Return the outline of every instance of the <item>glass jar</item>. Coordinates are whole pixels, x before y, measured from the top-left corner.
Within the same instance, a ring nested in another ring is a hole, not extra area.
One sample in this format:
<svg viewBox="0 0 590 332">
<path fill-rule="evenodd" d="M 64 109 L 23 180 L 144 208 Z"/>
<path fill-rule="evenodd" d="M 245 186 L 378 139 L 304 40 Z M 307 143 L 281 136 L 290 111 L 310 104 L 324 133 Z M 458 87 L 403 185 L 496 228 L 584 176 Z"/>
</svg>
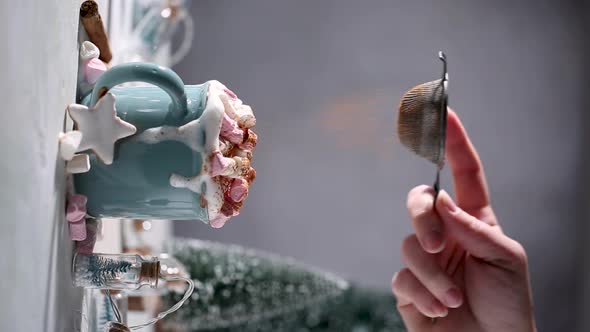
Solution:
<svg viewBox="0 0 590 332">
<path fill-rule="evenodd" d="M 160 268 L 160 263 L 157 257 L 142 258 L 142 256 L 133 254 L 77 254 L 74 258 L 72 270 L 74 285 L 78 287 L 107 289 L 134 290 L 146 285 L 156 289 L 158 281 Z"/>
</svg>

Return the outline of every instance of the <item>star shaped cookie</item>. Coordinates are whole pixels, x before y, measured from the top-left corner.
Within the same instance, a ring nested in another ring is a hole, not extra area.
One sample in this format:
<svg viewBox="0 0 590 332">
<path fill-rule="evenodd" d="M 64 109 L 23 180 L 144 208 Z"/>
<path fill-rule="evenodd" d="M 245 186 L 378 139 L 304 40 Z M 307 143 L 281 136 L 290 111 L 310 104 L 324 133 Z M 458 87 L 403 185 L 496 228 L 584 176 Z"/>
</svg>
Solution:
<svg viewBox="0 0 590 332">
<path fill-rule="evenodd" d="M 78 131 L 82 132 L 82 139 L 78 148 L 78 152 L 90 149 L 94 152 L 99 159 L 104 163 L 108 165 L 112 164 L 114 157 L 114 152 L 115 144 L 118 140 L 132 135 L 136 133 L 136 128 L 131 124 L 122 120 L 117 116 L 115 106 L 115 98 L 113 94 L 108 93 L 97 102 L 95 106 L 89 108 L 83 105 L 75 104 L 68 105 L 68 112 L 75 123 Z"/>
</svg>

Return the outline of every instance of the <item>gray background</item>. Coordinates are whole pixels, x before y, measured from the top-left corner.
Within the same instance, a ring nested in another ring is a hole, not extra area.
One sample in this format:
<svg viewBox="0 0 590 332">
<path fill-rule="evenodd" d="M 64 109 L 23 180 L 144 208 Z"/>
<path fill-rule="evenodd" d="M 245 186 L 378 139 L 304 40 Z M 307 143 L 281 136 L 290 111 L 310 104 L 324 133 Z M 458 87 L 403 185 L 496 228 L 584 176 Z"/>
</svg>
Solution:
<svg viewBox="0 0 590 332">
<path fill-rule="evenodd" d="M 441 68 L 435 52 L 445 49 L 450 63 L 450 105 L 460 114 L 485 164 L 494 206 L 505 231 L 523 244 L 529 253 L 537 320 L 541 331 L 569 331 L 575 329 L 580 254 L 583 190 L 579 180 L 581 170 L 583 93 L 582 78 L 584 32 L 582 2 L 570 1 L 310 1 L 247 0 L 241 1 L 196 1 L 191 4 L 197 27 L 192 53 L 176 68 L 187 83 L 197 83 L 216 78 L 229 86 L 256 110 L 260 143 L 254 156 L 258 177 L 242 214 L 221 230 L 213 230 L 199 223 L 175 223 L 175 234 L 242 244 L 290 256 L 333 271 L 364 284 L 388 289 L 391 275 L 401 267 L 399 249 L 401 240 L 412 231 L 404 208 L 407 191 L 415 185 L 433 181 L 434 167 L 403 149 L 394 136 L 395 110 L 402 93 L 415 84 L 438 78 Z M 449 174 L 444 173 L 443 187 L 451 188 Z"/>
</svg>

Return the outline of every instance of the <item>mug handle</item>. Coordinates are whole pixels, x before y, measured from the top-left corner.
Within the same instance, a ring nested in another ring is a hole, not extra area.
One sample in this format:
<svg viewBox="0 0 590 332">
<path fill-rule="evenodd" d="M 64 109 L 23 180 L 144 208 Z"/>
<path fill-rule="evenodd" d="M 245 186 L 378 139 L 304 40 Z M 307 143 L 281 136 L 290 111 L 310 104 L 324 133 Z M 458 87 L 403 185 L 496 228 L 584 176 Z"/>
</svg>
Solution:
<svg viewBox="0 0 590 332">
<path fill-rule="evenodd" d="M 135 62 L 136 63 L 128 63 L 115 66 L 103 73 L 98 79 L 92 92 L 90 105 L 94 106 L 100 97 L 113 87 L 120 84 L 130 82 L 142 82 L 152 84 L 164 90 L 170 97 L 172 101 L 170 109 L 170 115 L 176 120 L 181 121 L 188 113 L 187 102 L 187 98 L 183 81 L 175 72 L 170 69 L 155 64 Z"/>
</svg>

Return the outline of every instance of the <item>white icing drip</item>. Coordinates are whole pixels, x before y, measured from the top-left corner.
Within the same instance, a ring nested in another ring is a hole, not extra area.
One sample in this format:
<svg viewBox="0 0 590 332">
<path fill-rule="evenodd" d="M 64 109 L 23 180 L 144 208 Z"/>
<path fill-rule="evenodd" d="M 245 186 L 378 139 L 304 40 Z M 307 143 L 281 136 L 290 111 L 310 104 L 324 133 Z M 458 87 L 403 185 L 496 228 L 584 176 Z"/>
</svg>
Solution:
<svg viewBox="0 0 590 332">
<path fill-rule="evenodd" d="M 153 144 L 168 140 L 172 140 L 180 142 L 186 145 L 195 151 L 202 153 L 203 161 L 208 160 L 208 156 L 219 148 L 219 137 L 224 108 L 219 96 L 214 95 L 209 97 L 206 107 L 201 117 L 186 124 L 180 127 L 165 126 L 150 128 L 138 135 L 136 139 L 141 142 Z"/>
<path fill-rule="evenodd" d="M 224 196 L 220 185 L 207 173 L 205 172 L 190 178 L 188 178 L 174 173 L 169 177 L 170 185 L 176 188 L 186 188 L 197 194 L 201 195 L 206 199 L 208 212 L 210 220 L 215 218 L 219 214 L 224 201 Z"/>
</svg>

